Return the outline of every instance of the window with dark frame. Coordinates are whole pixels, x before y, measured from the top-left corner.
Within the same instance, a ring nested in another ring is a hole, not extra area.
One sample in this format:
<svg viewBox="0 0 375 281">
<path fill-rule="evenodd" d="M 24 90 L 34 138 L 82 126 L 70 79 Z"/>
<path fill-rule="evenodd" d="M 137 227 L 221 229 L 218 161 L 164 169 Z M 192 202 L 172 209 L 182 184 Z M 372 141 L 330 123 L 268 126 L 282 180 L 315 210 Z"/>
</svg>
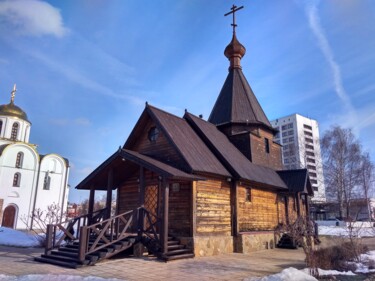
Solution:
<svg viewBox="0 0 375 281">
<path fill-rule="evenodd" d="M 51 178 L 47 173 L 44 179 L 43 188 L 45 190 L 50 190 L 50 186 Z"/>
<path fill-rule="evenodd" d="M 16 160 L 16 164 L 14 165 L 18 168 L 21 168 L 23 163 L 23 154 L 24 156 L 23 152 L 18 152 L 17 155 Z"/>
<path fill-rule="evenodd" d="M 20 173 L 16 173 L 14 174 L 13 183 L 13 187 L 19 187 L 20 185 L 21 175 Z"/>
<path fill-rule="evenodd" d="M 247 187 L 246 189 L 245 200 L 247 202 L 251 202 L 251 198 L 252 200 L 251 195 L 251 188 Z"/>
<path fill-rule="evenodd" d="M 149 131 L 148 132 L 148 138 L 150 142 L 156 142 L 157 139 L 159 135 L 159 131 L 157 127 L 151 127 Z"/>
<path fill-rule="evenodd" d="M 3 123 L 2 119 L 1 121 L 0 119 L 0 134 L 1 134 Z"/>
<path fill-rule="evenodd" d="M 265 152 L 268 153 L 270 152 L 269 144 L 269 140 L 267 138 L 263 139 L 265 140 Z"/>
<path fill-rule="evenodd" d="M 14 123 L 12 127 L 11 136 L 11 140 L 16 140 L 18 135 L 19 124 L 18 123 Z"/>
</svg>

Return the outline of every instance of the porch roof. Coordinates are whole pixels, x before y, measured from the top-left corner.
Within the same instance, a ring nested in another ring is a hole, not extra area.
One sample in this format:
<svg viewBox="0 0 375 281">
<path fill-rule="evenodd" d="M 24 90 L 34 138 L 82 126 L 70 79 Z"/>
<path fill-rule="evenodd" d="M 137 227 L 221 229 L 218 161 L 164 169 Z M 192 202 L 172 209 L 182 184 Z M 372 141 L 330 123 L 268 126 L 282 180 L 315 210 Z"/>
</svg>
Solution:
<svg viewBox="0 0 375 281">
<path fill-rule="evenodd" d="M 288 170 L 276 171 L 279 175 L 287 185 L 290 192 L 299 192 L 307 194 L 311 196 L 314 194 L 307 169 L 295 169 L 293 170 Z"/>
<path fill-rule="evenodd" d="M 123 149 L 120 148 L 77 185 L 75 189 L 88 190 L 92 187 L 96 190 L 107 190 L 107 176 L 110 169 L 113 169 L 113 182 L 112 189 L 116 189 L 128 178 L 134 174 L 139 168 L 141 166 L 158 174 L 168 179 L 183 180 L 205 180 L 204 177 L 186 173 L 180 170 L 147 156 L 134 151 Z"/>
</svg>

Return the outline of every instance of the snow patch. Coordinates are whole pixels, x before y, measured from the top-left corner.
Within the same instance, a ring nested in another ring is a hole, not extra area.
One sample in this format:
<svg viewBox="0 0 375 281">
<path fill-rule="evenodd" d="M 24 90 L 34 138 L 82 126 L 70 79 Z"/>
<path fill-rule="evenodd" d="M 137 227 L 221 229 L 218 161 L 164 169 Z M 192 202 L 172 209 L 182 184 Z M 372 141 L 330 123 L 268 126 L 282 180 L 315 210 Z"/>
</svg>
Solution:
<svg viewBox="0 0 375 281">
<path fill-rule="evenodd" d="M 10 246 L 23 247 L 36 247 L 40 246 L 39 242 L 35 235 L 28 234 L 24 232 L 4 227 L 0 227 L 0 245 Z"/>
<path fill-rule="evenodd" d="M 374 228 L 370 227 L 353 227 L 353 231 L 349 231 L 348 227 L 342 226 L 321 226 L 323 225 L 319 226 L 319 235 L 338 236 L 347 237 L 351 236 L 356 237 L 375 237 L 375 232 Z"/>
<path fill-rule="evenodd" d="M 245 278 L 244 281 L 291 281 L 289 280 L 298 281 L 317 281 L 317 279 L 307 273 L 306 273 L 295 268 L 290 267 L 281 271 L 280 273 L 263 277 L 259 277 Z"/>
</svg>

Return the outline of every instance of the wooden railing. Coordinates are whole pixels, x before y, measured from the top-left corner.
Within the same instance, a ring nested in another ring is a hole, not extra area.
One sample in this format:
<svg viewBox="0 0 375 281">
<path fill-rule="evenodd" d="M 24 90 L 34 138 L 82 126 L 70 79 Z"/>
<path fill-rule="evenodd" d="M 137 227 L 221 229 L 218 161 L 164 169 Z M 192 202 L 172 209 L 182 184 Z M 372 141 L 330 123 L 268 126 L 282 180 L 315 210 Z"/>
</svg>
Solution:
<svg viewBox="0 0 375 281">
<path fill-rule="evenodd" d="M 141 239 L 142 236 L 146 237 L 153 242 L 154 247 L 158 247 L 161 248 L 162 244 L 160 237 L 160 231 L 162 228 L 161 222 L 162 222 L 161 218 L 158 217 L 145 208 L 141 206 L 138 210 L 139 219 L 138 220 L 138 235 Z"/>
<path fill-rule="evenodd" d="M 82 261 L 84 260 L 86 255 L 90 254 L 99 250 L 105 248 L 126 238 L 130 236 L 136 236 L 136 231 L 135 224 L 137 216 L 137 209 L 133 211 L 129 211 L 94 224 L 89 226 L 85 226 L 81 227 L 80 233 L 79 260 Z M 90 244 L 90 238 L 95 239 Z"/>
<path fill-rule="evenodd" d="M 102 220 L 106 213 L 106 208 L 95 211 L 91 214 L 87 214 L 79 216 L 69 220 L 56 224 L 51 224 L 47 225 L 46 238 L 45 253 L 48 254 L 50 253 L 52 249 L 59 247 L 63 242 L 77 240 L 80 236 L 80 231 L 82 226 L 86 226 L 91 223 L 96 223 Z"/>
</svg>

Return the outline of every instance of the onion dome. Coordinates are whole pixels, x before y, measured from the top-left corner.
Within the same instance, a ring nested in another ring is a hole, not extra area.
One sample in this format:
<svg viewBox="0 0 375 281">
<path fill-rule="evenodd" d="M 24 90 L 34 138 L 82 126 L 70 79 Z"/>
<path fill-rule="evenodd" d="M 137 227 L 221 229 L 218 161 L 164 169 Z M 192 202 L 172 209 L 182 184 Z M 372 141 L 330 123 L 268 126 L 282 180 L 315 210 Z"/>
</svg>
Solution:
<svg viewBox="0 0 375 281">
<path fill-rule="evenodd" d="M 30 122 L 28 119 L 27 115 L 21 108 L 14 104 L 14 99 L 16 90 L 16 86 L 15 84 L 13 90 L 11 93 L 11 100 L 9 104 L 4 105 L 0 105 L 0 116 L 7 116 L 14 117 Z"/>
<path fill-rule="evenodd" d="M 228 69 L 238 68 L 242 69 L 241 68 L 240 62 L 241 58 L 245 55 L 246 51 L 246 49 L 238 40 L 236 36 L 236 33 L 233 33 L 233 36 L 231 41 L 227 47 L 225 49 L 224 54 L 230 61 L 230 68 Z"/>
</svg>

